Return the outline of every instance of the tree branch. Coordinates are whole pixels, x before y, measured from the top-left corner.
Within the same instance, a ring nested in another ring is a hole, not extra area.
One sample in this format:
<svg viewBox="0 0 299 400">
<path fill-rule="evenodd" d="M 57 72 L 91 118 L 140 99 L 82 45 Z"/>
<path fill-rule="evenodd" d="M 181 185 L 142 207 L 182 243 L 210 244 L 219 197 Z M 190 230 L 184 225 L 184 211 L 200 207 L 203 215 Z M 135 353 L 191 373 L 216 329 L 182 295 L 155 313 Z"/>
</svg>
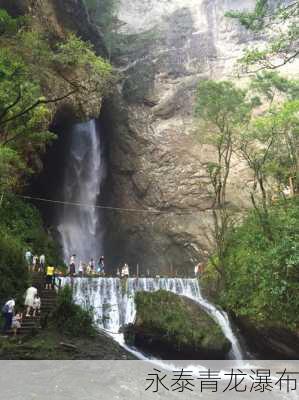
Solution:
<svg viewBox="0 0 299 400">
<path fill-rule="evenodd" d="M 28 113 L 37 107 L 42 104 L 46 104 L 55 103 L 59 102 L 67 98 L 78 91 L 78 89 L 76 89 L 60 97 L 54 99 L 42 100 L 38 100 L 30 106 L 25 109 L 19 113 L 3 121 L 0 121 L 0 126 L 2 126 L 14 120 L 19 118 Z M 11 139 L 7 140 L 10 141 Z"/>
<path fill-rule="evenodd" d="M 0 116 L 0 121 L 2 120 L 5 115 L 9 112 L 9 110 L 16 106 L 19 101 L 20 101 L 22 96 L 21 92 L 21 88 L 19 86 L 19 90 L 18 95 L 15 101 L 7 107 L 4 110 Z"/>
</svg>

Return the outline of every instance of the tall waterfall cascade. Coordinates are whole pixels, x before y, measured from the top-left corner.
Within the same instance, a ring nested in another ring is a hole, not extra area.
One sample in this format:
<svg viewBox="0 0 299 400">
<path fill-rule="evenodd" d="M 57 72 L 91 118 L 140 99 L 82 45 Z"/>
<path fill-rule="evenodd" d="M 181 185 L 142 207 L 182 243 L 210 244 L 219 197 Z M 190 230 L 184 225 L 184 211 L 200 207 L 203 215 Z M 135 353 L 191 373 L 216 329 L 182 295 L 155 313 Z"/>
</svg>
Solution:
<svg viewBox="0 0 299 400">
<path fill-rule="evenodd" d="M 191 299 L 199 304 L 218 324 L 226 337 L 232 343 L 232 358 L 237 359 L 242 359 L 242 352 L 238 340 L 233 331 L 226 313 L 220 310 L 203 297 L 197 279 L 169 278 L 129 278 L 126 283 L 126 287 L 124 289 L 120 278 L 78 278 L 71 280 L 71 278 L 62 278 L 62 285 L 71 285 L 73 288 L 74 301 L 84 307 L 91 307 L 94 311 L 94 316 L 97 326 L 114 334 L 119 333 L 122 326 L 134 322 L 136 314 L 136 310 L 134 298 L 137 291 L 147 291 L 154 292 L 162 289 Z"/>
<path fill-rule="evenodd" d="M 75 203 L 79 205 L 66 204 L 63 209 L 59 217 L 59 224 L 58 229 L 60 233 L 65 260 L 67 261 L 72 254 L 76 254 L 77 260 L 88 261 L 92 258 L 97 259 L 102 255 L 102 239 L 103 235 L 101 223 L 101 215 L 99 209 L 95 206 L 99 198 L 102 184 L 105 177 L 105 169 L 103 151 L 101 144 L 100 135 L 97 129 L 96 122 L 93 120 L 88 122 L 75 125 L 72 132 L 70 147 L 66 159 L 66 166 L 64 184 L 62 189 L 65 203 Z"/>
</svg>

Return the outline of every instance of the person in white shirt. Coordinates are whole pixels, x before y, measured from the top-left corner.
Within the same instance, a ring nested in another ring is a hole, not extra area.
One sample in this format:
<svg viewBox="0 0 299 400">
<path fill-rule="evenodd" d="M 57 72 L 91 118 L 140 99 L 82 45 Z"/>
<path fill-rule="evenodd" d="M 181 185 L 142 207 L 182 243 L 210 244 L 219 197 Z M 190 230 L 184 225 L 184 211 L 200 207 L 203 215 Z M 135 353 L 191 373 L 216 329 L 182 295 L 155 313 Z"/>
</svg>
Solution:
<svg viewBox="0 0 299 400">
<path fill-rule="evenodd" d="M 45 268 L 45 256 L 46 255 L 42 254 L 39 259 L 40 269 L 41 272 L 44 272 Z"/>
<path fill-rule="evenodd" d="M 27 264 L 29 272 L 31 267 L 32 261 L 32 254 L 30 250 L 27 250 L 25 254 L 26 264 L 27 262 Z"/>
<path fill-rule="evenodd" d="M 37 271 L 38 256 L 36 254 L 33 258 L 32 263 L 32 269 L 33 271 Z"/>
<path fill-rule="evenodd" d="M 5 304 L 2 309 L 3 317 L 4 315 L 5 323 L 3 329 L 3 333 L 5 333 L 11 328 L 13 316 L 15 305 L 15 300 L 13 299 L 9 299 Z"/>
<path fill-rule="evenodd" d="M 26 317 L 30 317 L 30 313 L 34 306 L 34 300 L 37 295 L 37 289 L 34 287 L 32 286 L 28 288 L 26 292 L 25 302 L 25 306 L 27 307 Z"/>
<path fill-rule="evenodd" d="M 125 263 L 122 269 L 122 271 L 121 276 L 124 277 L 129 277 L 129 268 L 128 264 Z"/>
</svg>

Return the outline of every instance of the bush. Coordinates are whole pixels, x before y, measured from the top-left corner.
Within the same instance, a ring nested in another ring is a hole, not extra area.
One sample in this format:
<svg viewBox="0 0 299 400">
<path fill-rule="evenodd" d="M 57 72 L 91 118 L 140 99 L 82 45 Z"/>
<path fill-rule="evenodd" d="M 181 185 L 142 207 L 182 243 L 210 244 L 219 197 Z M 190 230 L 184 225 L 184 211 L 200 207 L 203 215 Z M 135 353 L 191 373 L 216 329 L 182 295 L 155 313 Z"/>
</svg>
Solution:
<svg viewBox="0 0 299 400">
<path fill-rule="evenodd" d="M 56 307 L 53 313 L 52 318 L 54 323 L 59 330 L 59 331 L 71 336 L 77 337 L 84 336 L 94 336 L 96 332 L 93 322 L 93 316 L 92 309 L 84 309 L 78 305 L 74 303 L 73 299 L 72 290 L 71 286 L 65 286 L 59 293 Z"/>
<path fill-rule="evenodd" d="M 224 307 L 234 312 L 237 316 L 246 317 L 263 325 L 282 325 L 295 330 L 299 323 L 298 311 L 299 307 L 299 233 L 298 229 L 299 211 L 299 202 L 297 198 L 284 203 L 273 206 L 269 213 L 270 227 L 273 237 L 271 241 L 265 236 L 259 220 L 254 212 L 250 214 L 243 224 L 232 232 L 229 240 L 230 244 L 225 262 L 225 289 L 221 295 L 221 302 Z"/>
<path fill-rule="evenodd" d="M 0 210 L 0 228 L 1 228 L 10 235 L 17 239 L 22 248 L 24 254 L 28 247 L 36 254 L 46 254 L 48 263 L 55 265 L 63 264 L 59 257 L 60 249 L 56 243 L 47 233 L 43 227 L 43 222 L 40 214 L 37 208 L 29 204 L 12 194 L 5 194 Z"/>
<path fill-rule="evenodd" d="M 10 235 L 2 229 L 0 229 L 0 274 L 1 278 L 0 283 L 0 300 L 2 304 L 12 296 L 16 297 L 19 301 L 23 303 L 23 299 L 22 297 L 27 287 L 28 277 L 27 269 L 24 262 L 23 251 L 21 243 L 17 239 Z"/>
<path fill-rule="evenodd" d="M 136 309 L 137 311 L 136 326 L 142 328 L 142 331 L 155 337 L 159 337 L 161 341 L 172 346 L 178 350 L 182 349 L 191 348 L 195 351 L 206 350 L 212 351 L 218 349 L 230 347 L 220 328 L 205 311 L 200 308 L 196 303 L 170 292 L 160 290 L 154 293 L 148 292 L 137 292 L 135 297 Z"/>
</svg>

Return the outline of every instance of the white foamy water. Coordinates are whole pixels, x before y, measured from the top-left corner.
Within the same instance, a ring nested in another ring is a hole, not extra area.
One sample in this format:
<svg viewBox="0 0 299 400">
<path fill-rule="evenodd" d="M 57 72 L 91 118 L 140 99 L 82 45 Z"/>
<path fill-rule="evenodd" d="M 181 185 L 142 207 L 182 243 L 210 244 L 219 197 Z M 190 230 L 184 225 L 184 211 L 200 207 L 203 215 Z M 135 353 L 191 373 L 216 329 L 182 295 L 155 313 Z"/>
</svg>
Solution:
<svg viewBox="0 0 299 400">
<path fill-rule="evenodd" d="M 59 224 L 58 229 L 61 235 L 61 243 L 63 248 L 65 261 L 68 262 L 69 258 L 72 254 L 76 254 L 78 262 L 80 260 L 87 262 L 92 258 L 97 259 L 102 255 L 102 229 L 100 221 L 101 216 L 99 210 L 95 206 L 99 197 L 102 183 L 105 177 L 105 167 L 103 159 L 103 154 L 99 132 L 97 132 L 96 124 L 94 120 L 88 122 L 75 125 L 71 135 L 69 152 L 66 155 L 66 167 L 64 184 L 62 189 L 64 201 L 74 203 L 80 203 L 82 206 L 75 206 L 65 205 L 62 212 L 59 216 Z"/>
<path fill-rule="evenodd" d="M 136 310 L 134 298 L 137 291 L 148 291 L 153 292 L 162 289 L 180 295 L 184 296 L 198 303 L 214 320 L 219 325 L 227 339 L 231 342 L 232 346 L 231 354 L 232 358 L 241 360 L 243 358 L 240 344 L 232 329 L 228 316 L 224 311 L 220 310 L 203 297 L 197 279 L 169 278 L 129 278 L 126 283 L 126 287 L 123 288 L 120 278 L 75 278 L 72 283 L 75 302 L 83 306 L 89 306 L 93 308 L 94 312 L 95 320 L 99 328 L 104 329 L 117 337 L 119 342 L 123 341 L 122 337 L 117 335 L 122 327 L 127 324 L 134 322 L 136 315 Z M 62 285 L 71 284 L 71 278 L 63 278 Z"/>
</svg>

